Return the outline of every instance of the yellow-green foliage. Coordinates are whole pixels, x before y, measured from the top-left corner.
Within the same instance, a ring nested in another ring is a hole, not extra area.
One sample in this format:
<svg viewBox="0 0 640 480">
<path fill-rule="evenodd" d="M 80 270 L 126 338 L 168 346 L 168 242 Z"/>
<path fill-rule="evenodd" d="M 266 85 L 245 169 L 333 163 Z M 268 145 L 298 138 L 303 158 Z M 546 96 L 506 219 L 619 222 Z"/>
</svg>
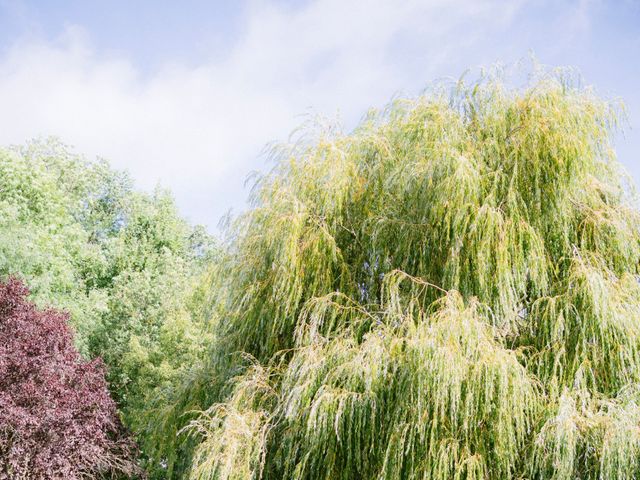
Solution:
<svg viewBox="0 0 640 480">
<path fill-rule="evenodd" d="M 198 404 L 204 412 L 181 433 L 189 442 L 182 455 L 192 454 L 191 479 L 486 479 L 513 478 L 602 479 L 639 477 L 640 287 L 637 276 L 640 257 L 640 217 L 612 149 L 611 136 L 620 114 L 618 105 L 602 100 L 565 71 L 537 72 L 526 88 L 511 89 L 494 73 L 473 84 L 437 85 L 418 98 L 395 100 L 384 112 L 371 112 L 351 134 L 324 128 L 274 152 L 278 162 L 273 171 L 258 181 L 253 194 L 253 208 L 230 228 L 226 256 L 215 274 L 217 335 L 209 359 L 195 378 L 202 378 L 175 396 L 176 405 Z"/>
</svg>

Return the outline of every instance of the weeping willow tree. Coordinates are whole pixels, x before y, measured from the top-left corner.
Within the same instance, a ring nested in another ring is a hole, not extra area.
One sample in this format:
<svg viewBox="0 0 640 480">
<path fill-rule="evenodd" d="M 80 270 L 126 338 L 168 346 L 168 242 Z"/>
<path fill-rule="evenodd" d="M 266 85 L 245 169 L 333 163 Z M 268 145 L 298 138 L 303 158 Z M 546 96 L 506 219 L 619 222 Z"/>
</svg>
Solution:
<svg viewBox="0 0 640 480">
<path fill-rule="evenodd" d="M 177 393 L 173 410 L 164 412 L 163 426 L 181 432 L 182 447 L 170 446 L 190 459 L 189 476 L 194 479 L 467 479 L 601 479 L 640 478 L 640 218 L 632 190 L 615 157 L 611 139 L 623 115 L 621 105 L 601 99 L 567 70 L 536 71 L 525 87 L 513 88 L 495 71 L 472 83 L 438 84 L 416 99 L 397 99 L 383 112 L 372 112 L 348 135 L 334 128 L 321 128 L 276 151 L 277 166 L 255 184 L 252 210 L 231 226 L 226 257 L 213 281 L 217 296 L 217 335 L 207 364 Z M 191 408 L 202 408 L 201 415 L 180 415 Z M 178 419 L 190 424 L 180 430 Z"/>
</svg>

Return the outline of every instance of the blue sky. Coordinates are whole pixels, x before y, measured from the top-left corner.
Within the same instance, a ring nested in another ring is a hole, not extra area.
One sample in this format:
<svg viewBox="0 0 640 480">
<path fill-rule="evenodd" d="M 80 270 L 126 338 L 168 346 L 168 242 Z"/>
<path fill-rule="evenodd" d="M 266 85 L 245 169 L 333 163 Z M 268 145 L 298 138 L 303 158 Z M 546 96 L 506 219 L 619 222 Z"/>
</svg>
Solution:
<svg viewBox="0 0 640 480">
<path fill-rule="evenodd" d="M 109 159 L 115 167 L 128 169 L 140 187 L 149 190 L 159 183 L 172 189 L 183 213 L 195 222 L 207 224 L 213 232 L 225 211 L 244 209 L 247 190 L 243 183 L 249 171 L 269 168 L 261 152 L 266 144 L 284 140 L 310 113 L 337 119 L 350 129 L 369 107 L 381 107 L 395 94 L 417 95 L 433 79 L 458 76 L 467 69 L 500 62 L 510 64 L 534 52 L 540 63 L 576 67 L 601 95 L 624 98 L 630 118 L 624 138 L 618 140 L 618 155 L 634 177 L 640 183 L 640 88 L 640 0 L 599 1 L 595 0 L 418 0 L 229 1 L 38 1 L 0 0 L 0 145 L 22 143 L 34 137 L 56 135 L 89 157 L 100 156 Z"/>
</svg>

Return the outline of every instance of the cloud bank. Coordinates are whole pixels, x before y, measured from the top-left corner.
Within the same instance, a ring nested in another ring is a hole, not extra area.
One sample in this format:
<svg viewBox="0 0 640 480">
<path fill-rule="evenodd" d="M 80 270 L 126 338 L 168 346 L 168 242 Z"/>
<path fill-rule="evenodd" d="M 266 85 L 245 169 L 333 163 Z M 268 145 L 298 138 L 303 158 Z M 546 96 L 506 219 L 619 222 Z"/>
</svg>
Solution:
<svg viewBox="0 0 640 480">
<path fill-rule="evenodd" d="M 33 137 L 55 135 L 89 156 L 99 155 L 110 160 L 116 167 L 127 169 L 142 188 L 151 190 L 158 182 L 173 189 L 182 210 L 195 222 L 208 224 L 212 229 L 228 208 L 242 209 L 247 192 L 242 183 L 251 169 L 265 169 L 260 153 L 267 142 L 285 140 L 308 110 L 334 118 L 338 111 L 347 126 L 353 126 L 369 106 L 381 106 L 402 88 L 414 94 L 443 70 L 459 74 L 459 62 L 493 61 L 500 57 L 484 59 L 470 52 L 487 42 L 487 36 L 507 29 L 522 7 L 521 1 L 489 0 L 451 2 L 444 0 L 398 2 L 354 0 L 319 0 L 295 7 L 256 2 L 247 5 L 240 33 L 221 58 L 203 59 L 197 66 L 168 63 L 150 72 L 139 68 L 130 58 L 108 56 L 92 46 L 90 33 L 80 26 L 68 25 L 56 39 L 33 38 L 14 41 L 0 57 L 0 144 L 21 143 Z"/>
</svg>

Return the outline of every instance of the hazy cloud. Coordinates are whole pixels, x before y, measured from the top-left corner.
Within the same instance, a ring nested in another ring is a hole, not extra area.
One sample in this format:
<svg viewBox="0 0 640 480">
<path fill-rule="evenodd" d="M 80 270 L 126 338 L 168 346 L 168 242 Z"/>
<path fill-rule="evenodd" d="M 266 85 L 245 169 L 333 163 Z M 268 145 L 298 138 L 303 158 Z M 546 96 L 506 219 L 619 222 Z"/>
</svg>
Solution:
<svg viewBox="0 0 640 480">
<path fill-rule="evenodd" d="M 56 39 L 17 41 L 0 58 L 0 144 L 18 143 L 37 136 L 56 135 L 88 155 L 106 156 L 116 167 L 128 169 L 142 188 L 151 188 L 158 182 L 173 189 L 183 210 L 192 220 L 213 225 L 230 206 L 241 207 L 247 192 L 241 187 L 248 170 L 263 167 L 258 155 L 266 142 L 285 139 L 309 107 L 333 117 L 338 110 L 349 126 L 370 106 L 382 104 L 401 88 L 418 89 L 440 72 L 454 53 L 460 57 L 490 33 L 508 27 L 521 7 L 521 2 L 492 0 L 451 2 L 446 0 L 396 2 L 353 0 L 325 0 L 311 2 L 302 7 L 285 7 L 257 1 L 249 4 L 239 40 L 229 46 L 227 56 L 195 66 L 168 64 L 153 72 L 142 72 L 129 58 L 101 55 L 92 47 L 90 33 L 77 26 L 70 26 Z"/>
</svg>

